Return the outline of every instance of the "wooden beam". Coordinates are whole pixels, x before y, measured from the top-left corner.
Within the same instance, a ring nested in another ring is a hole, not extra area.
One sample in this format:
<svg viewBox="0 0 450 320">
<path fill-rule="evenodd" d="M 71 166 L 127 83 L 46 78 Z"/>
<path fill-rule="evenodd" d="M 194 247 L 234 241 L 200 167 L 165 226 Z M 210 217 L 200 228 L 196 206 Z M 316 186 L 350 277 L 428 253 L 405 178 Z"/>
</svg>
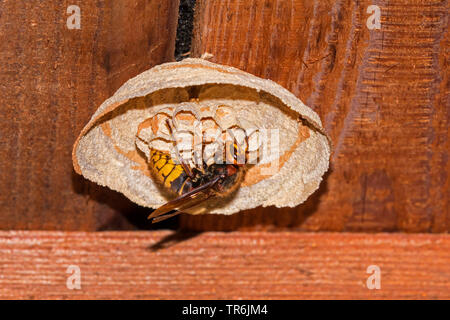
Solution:
<svg viewBox="0 0 450 320">
<path fill-rule="evenodd" d="M 73 12 L 66 13 L 71 1 L 0 1 L 0 24 L 2 28 L 0 35 L 0 109 L 0 229 L 41 229 L 90 230 L 131 227 L 117 211 L 127 212 L 136 210 L 136 206 L 119 194 L 90 183 L 73 172 L 71 157 L 72 145 L 81 130 L 101 103 L 128 79 L 157 64 L 173 60 L 178 7 L 178 1 L 162 1 L 153 0 L 99 1 L 87 0 L 80 3 L 80 29 L 68 29 L 66 21 Z"/>
<path fill-rule="evenodd" d="M 262 77 L 271 79 L 286 87 L 319 114 L 333 142 L 331 168 L 320 188 L 305 204 L 293 209 L 259 208 L 228 217 L 222 216 L 182 216 L 181 227 L 192 230 L 219 230 L 292 229 L 308 231 L 371 231 L 445 232 L 450 230 L 450 164 L 448 160 L 450 147 L 450 112 L 448 58 L 448 48 L 450 44 L 449 3 L 440 1 L 369 1 L 249 0 L 212 1 L 197 0 L 192 53 L 195 57 L 209 52 L 214 62 L 235 66 Z M 371 5 L 377 6 L 381 14 L 381 29 L 368 28 L 367 23 L 374 10 L 367 12 Z"/>
<path fill-rule="evenodd" d="M 96 233 L 74 232 L 13 231 L 0 233 L 0 299 L 7 299 L 450 299 L 450 239 L 449 235 L 401 234 L 298 233 L 282 232 L 278 233 L 250 232 L 186 234 L 163 231 L 155 232 L 108 232 Z M 70 265 L 80 267 L 81 289 L 68 289 L 66 285 L 69 275 L 67 269 Z M 367 289 L 367 268 L 374 265 L 380 267 L 380 289 Z"/>
</svg>

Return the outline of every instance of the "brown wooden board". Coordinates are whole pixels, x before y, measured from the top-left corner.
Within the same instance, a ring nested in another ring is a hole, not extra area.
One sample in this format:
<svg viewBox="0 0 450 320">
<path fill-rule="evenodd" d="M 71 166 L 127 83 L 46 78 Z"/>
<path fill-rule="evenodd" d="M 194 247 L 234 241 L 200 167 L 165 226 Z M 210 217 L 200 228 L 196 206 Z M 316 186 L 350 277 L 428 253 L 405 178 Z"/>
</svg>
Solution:
<svg viewBox="0 0 450 320">
<path fill-rule="evenodd" d="M 39 229 L 92 230 L 111 227 L 122 228 L 129 226 L 117 211 L 127 212 L 138 207 L 117 193 L 88 182 L 73 172 L 71 157 L 72 145 L 80 132 L 98 106 L 128 79 L 157 64 L 173 60 L 178 5 L 178 1 L 137 0 L 107 1 L 49 1 L 34 0 L 30 1 L 0 1 L 0 102 L 0 229 Z M 81 28 L 69 30 L 66 25 L 68 6 L 78 3 L 81 13 Z"/>
<path fill-rule="evenodd" d="M 183 234 L 164 231 L 156 232 L 105 232 L 99 233 L 27 231 L 0 232 L 0 299 L 185 299 L 429 299 L 450 299 L 450 237 L 446 235 L 432 235 L 333 233 L 282 233 L 250 232 Z M 374 272 L 366 273 L 369 266 L 379 266 L 380 289 L 368 289 L 367 280 Z M 69 266 L 79 267 L 80 289 L 68 289 L 67 280 L 72 288 L 77 284 L 73 277 L 75 268 L 68 271 Z"/>
<path fill-rule="evenodd" d="M 197 0 L 192 57 L 211 52 L 213 61 L 235 66 L 283 85 L 319 113 L 334 143 L 330 170 L 320 188 L 304 205 L 291 209 L 259 208 L 227 217 L 210 215 L 195 217 L 183 215 L 180 219 L 180 228 L 194 230 L 239 230 L 370 231 L 448 232 L 450 228 L 449 200 L 450 196 L 449 151 L 449 1 L 319 1 L 240 0 L 218 1 Z M 84 1 L 79 4 L 81 11 L 81 30 L 68 30 L 66 25 L 68 1 L 33 1 L 0 1 L 0 125 L 0 229 L 37 229 L 92 230 L 133 228 L 124 217 L 132 220 L 146 212 L 117 193 L 88 182 L 73 172 L 70 155 L 73 142 L 96 108 L 126 80 L 156 64 L 173 60 L 178 1 Z M 381 10 L 381 30 L 368 30 L 366 23 L 371 14 L 366 12 L 369 5 L 378 5 Z"/>
<path fill-rule="evenodd" d="M 246 0 L 215 1 L 197 0 L 192 55 L 197 57 L 207 52 L 212 55 L 211 61 L 234 66 L 283 85 L 319 114 L 333 142 L 331 168 L 320 188 L 304 205 L 291 209 L 259 208 L 231 216 L 183 216 L 180 223 L 183 228 L 194 230 L 233 230 L 278 229 L 346 231 L 378 231 L 445 232 L 450 230 L 449 201 L 450 197 L 449 126 L 450 111 L 449 86 L 449 15 L 450 7 L 448 1 L 346 1 L 272 0 L 268 1 Z M 367 12 L 369 5 L 377 5 L 381 11 L 381 29 L 368 30 L 367 21 L 372 14 Z"/>
</svg>

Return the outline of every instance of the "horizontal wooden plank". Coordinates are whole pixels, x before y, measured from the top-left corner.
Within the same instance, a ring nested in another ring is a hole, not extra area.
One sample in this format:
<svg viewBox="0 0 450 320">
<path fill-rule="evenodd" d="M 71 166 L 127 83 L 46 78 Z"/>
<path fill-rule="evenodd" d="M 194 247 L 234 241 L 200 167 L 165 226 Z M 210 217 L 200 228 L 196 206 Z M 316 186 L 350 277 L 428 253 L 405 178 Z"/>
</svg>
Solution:
<svg viewBox="0 0 450 320">
<path fill-rule="evenodd" d="M 358 299 L 450 299 L 450 239 L 449 235 L 401 234 L 294 233 L 286 232 L 275 233 L 251 232 L 184 234 L 165 231 L 135 232 L 108 232 L 96 233 L 74 232 L 12 231 L 0 233 L 0 299 L 74 299 L 83 298 L 122 299 L 126 298 L 147 299 L 267 299 Z M 67 288 L 66 283 L 70 274 L 66 272 L 69 265 L 79 266 L 81 274 L 81 290 Z M 380 289 L 367 289 L 367 268 L 372 265 L 378 266 L 381 272 Z"/>
</svg>

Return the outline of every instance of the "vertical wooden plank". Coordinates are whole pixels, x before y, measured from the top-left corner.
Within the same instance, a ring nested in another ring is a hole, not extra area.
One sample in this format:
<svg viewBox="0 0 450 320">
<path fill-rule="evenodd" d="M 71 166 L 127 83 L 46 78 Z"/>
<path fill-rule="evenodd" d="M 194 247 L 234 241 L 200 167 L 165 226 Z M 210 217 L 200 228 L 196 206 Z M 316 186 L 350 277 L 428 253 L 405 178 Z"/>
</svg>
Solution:
<svg viewBox="0 0 450 320">
<path fill-rule="evenodd" d="M 116 193 L 89 183 L 73 172 L 71 160 L 72 144 L 99 104 L 120 86 L 127 79 L 157 64 L 173 60 L 174 44 L 178 7 L 178 1 L 104 1 L 19 1 L 5 0 L 0 3 L 0 103 L 1 107 L 0 118 L 0 229 L 37 229 L 96 230 L 106 224 L 124 225 L 116 209 L 128 210 L 136 207 Z M 67 7 L 72 4 L 79 5 L 81 12 L 81 29 L 69 30 L 66 25 Z"/>
<path fill-rule="evenodd" d="M 330 170 L 320 188 L 305 204 L 293 209 L 260 208 L 228 217 L 220 216 L 182 216 L 181 223 L 185 229 L 216 230 L 289 228 L 302 230 L 357 231 L 375 231 L 444 232 L 450 230 L 449 198 L 449 106 L 449 4 L 445 1 L 346 1 L 267 0 L 263 1 L 214 1 L 198 0 L 192 53 L 197 57 L 206 52 L 213 54 L 212 61 L 237 67 L 262 77 L 276 81 L 291 91 L 319 114 L 334 144 Z M 366 23 L 371 14 L 366 11 L 371 4 L 381 9 L 381 28 L 370 30 Z"/>
</svg>

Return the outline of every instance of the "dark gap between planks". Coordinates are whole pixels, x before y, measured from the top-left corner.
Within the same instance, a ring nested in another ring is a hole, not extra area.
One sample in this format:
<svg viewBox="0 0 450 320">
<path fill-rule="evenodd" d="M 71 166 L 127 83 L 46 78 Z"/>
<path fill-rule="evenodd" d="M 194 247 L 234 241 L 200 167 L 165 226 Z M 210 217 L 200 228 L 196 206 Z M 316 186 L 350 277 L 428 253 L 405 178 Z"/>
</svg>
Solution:
<svg viewBox="0 0 450 320">
<path fill-rule="evenodd" d="M 191 48 L 192 35 L 193 29 L 194 11 L 196 0 L 180 0 L 179 12 L 177 30 L 176 36 L 175 53 L 174 55 L 177 62 L 189 57 Z"/>
</svg>

